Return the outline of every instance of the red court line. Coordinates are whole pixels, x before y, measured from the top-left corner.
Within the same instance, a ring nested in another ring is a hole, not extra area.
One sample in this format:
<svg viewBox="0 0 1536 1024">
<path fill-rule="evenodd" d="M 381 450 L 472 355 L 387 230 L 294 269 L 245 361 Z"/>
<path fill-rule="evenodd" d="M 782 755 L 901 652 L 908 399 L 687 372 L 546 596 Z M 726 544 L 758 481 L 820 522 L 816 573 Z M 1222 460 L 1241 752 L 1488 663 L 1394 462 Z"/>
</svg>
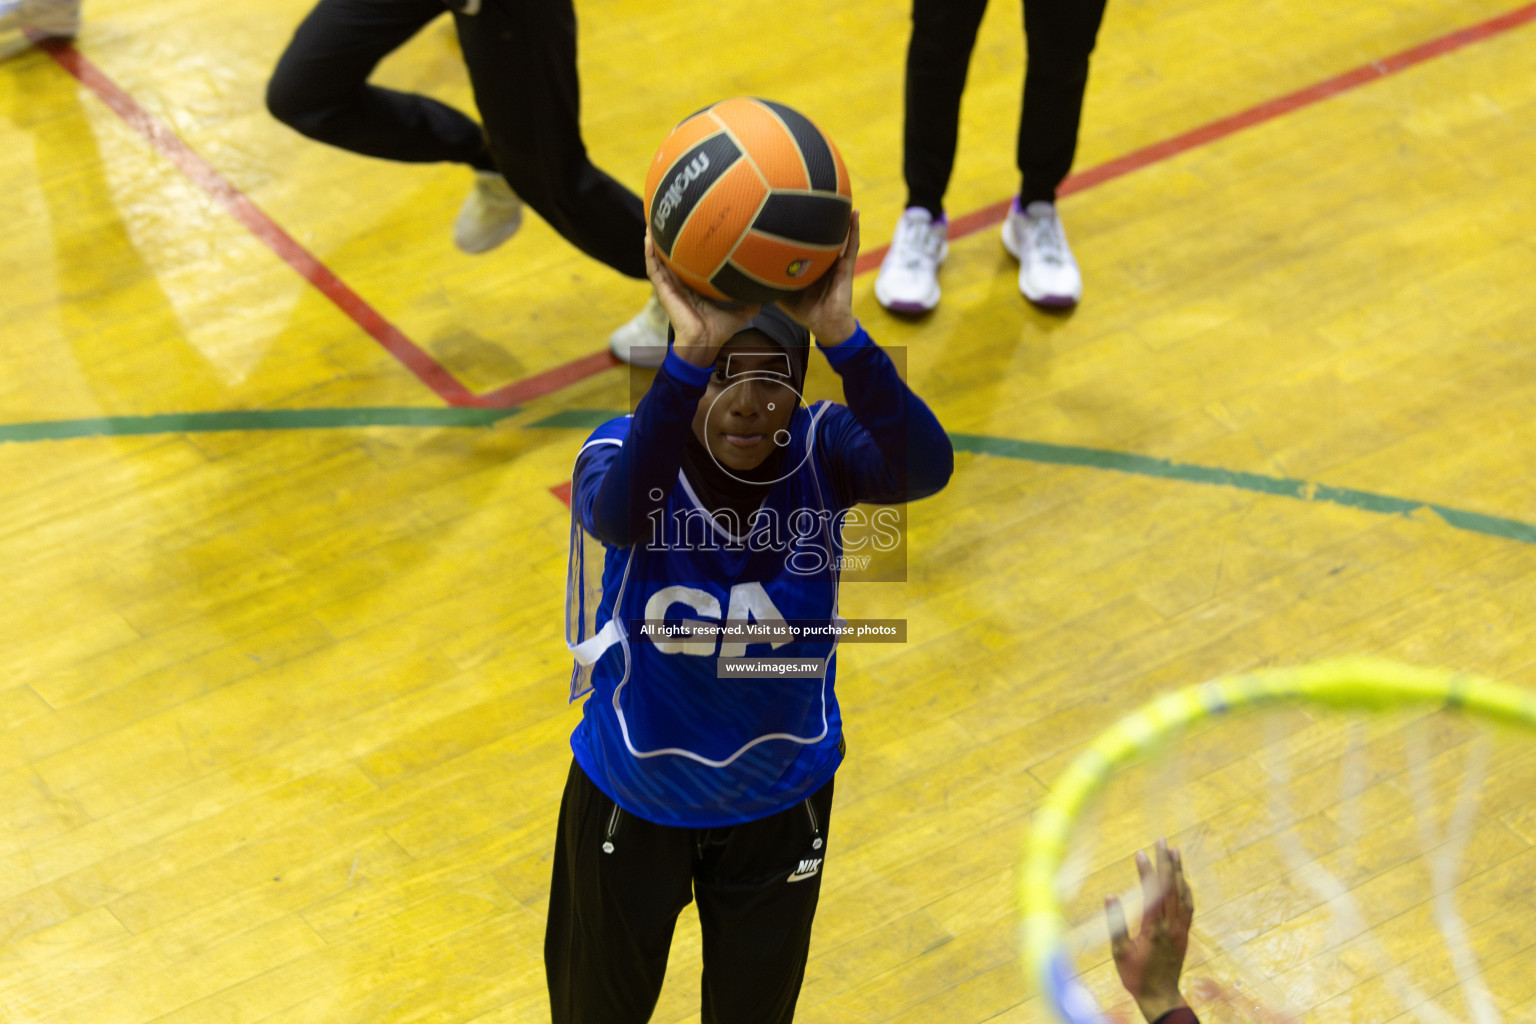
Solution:
<svg viewBox="0 0 1536 1024">
<path fill-rule="evenodd" d="M 624 365 L 606 348 L 599 352 L 569 362 L 486 393 L 480 398 L 485 404 L 496 407 L 514 406 L 555 392 L 610 368 Z"/>
<path fill-rule="evenodd" d="M 1316 103 L 1536 20 L 1536 2 L 1354 69 L 1171 138 L 1153 144 L 1126 155 L 1069 176 L 1058 190 L 1059 197 L 1081 191 Z M 1006 217 L 1012 198 L 963 215 L 951 221 L 948 237 L 953 240 L 1000 224 Z M 889 245 L 862 253 L 856 263 L 859 274 L 878 267 Z"/>
<path fill-rule="evenodd" d="M 493 404 L 473 394 L 291 236 L 234 185 L 196 153 L 175 132 L 148 113 L 137 101 L 65 40 L 41 40 L 37 43 L 61 66 L 95 94 L 122 119 L 270 249 L 322 293 L 442 399 L 455 406 L 483 406 Z"/>
</svg>

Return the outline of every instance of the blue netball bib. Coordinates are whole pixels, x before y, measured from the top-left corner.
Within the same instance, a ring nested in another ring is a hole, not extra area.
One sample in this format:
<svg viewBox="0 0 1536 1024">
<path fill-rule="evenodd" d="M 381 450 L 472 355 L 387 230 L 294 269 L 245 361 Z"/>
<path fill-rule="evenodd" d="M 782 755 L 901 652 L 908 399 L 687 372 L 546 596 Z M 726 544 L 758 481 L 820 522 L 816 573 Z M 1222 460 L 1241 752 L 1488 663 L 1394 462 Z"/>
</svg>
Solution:
<svg viewBox="0 0 1536 1024">
<path fill-rule="evenodd" d="M 840 760 L 841 721 L 834 692 L 836 636 L 807 627 L 791 640 L 782 629 L 759 641 L 751 627 L 839 622 L 837 608 L 840 508 L 813 446 L 817 421 L 827 405 L 796 412 L 782 478 L 772 487 L 758 512 L 735 533 L 703 509 L 683 473 L 652 520 L 651 535 L 625 549 L 601 544 L 582 529 L 579 512 L 584 488 L 597 486 L 628 431 L 629 417 L 613 420 L 594 432 L 577 458 L 567 598 L 567 641 L 574 656 L 571 699 L 590 693 L 572 743 L 578 763 L 594 782 L 627 811 L 657 823 L 685 827 L 717 827 L 765 817 L 803 799 L 830 779 Z M 776 665 L 795 664 L 805 677 L 762 673 L 721 677 L 720 659 L 769 659 Z M 726 623 L 737 632 L 718 635 Z"/>
</svg>

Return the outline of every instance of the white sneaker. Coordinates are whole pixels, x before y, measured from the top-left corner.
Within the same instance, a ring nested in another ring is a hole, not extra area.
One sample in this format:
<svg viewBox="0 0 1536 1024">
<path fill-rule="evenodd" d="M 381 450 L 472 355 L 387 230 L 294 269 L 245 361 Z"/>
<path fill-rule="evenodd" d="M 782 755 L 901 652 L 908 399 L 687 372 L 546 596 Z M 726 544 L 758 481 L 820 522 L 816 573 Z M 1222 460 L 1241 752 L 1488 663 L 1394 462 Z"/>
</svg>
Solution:
<svg viewBox="0 0 1536 1024">
<path fill-rule="evenodd" d="M 1020 260 L 1019 289 L 1024 296 L 1038 305 L 1050 307 L 1065 307 L 1075 305 L 1081 298 L 1082 284 L 1079 269 L 1070 249 L 1054 204 L 1038 200 L 1021 209 L 1016 198 L 1003 227 L 1002 238 L 1005 249 Z"/>
<path fill-rule="evenodd" d="M 947 255 L 947 218 L 934 219 L 929 211 L 918 206 L 906 209 L 898 223 L 894 236 L 882 263 L 874 288 L 877 300 L 885 309 L 900 313 L 924 313 L 936 307 L 941 294 L 936 271 Z"/>
<path fill-rule="evenodd" d="M 463 204 L 454 224 L 454 243 L 463 251 L 470 254 L 479 254 L 499 246 L 517 232 L 521 224 L 524 204 L 498 172 L 476 171 L 475 186 Z"/>
<path fill-rule="evenodd" d="M 611 334 L 609 340 L 610 350 L 619 360 L 630 365 L 645 368 L 655 368 L 661 366 L 666 354 L 669 323 L 667 315 L 658 298 L 653 293 L 641 311 L 634 317 Z"/>
<path fill-rule="evenodd" d="M 28 29 L 45 36 L 72 37 L 78 33 L 80 22 L 80 0 L 0 0 L 0 31 Z"/>
</svg>

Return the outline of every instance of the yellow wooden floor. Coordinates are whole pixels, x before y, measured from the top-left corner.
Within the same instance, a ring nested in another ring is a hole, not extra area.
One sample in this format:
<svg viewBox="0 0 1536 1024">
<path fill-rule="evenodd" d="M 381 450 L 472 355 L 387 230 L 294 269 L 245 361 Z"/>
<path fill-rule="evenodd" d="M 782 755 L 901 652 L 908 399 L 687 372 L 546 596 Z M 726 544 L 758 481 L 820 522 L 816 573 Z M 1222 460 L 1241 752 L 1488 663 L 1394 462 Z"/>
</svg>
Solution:
<svg viewBox="0 0 1536 1024">
<path fill-rule="evenodd" d="M 527 1022 L 546 1020 L 540 951 L 553 825 L 573 725 L 560 623 L 568 513 L 556 496 L 592 411 L 624 408 L 629 377 L 614 368 L 465 427 L 439 397 L 54 57 L 12 36 L 0 65 L 0 310 L 0 567 L 0 1020 L 7 1024 Z M 844 614 L 909 620 L 908 645 L 846 647 L 840 673 L 850 746 L 800 1019 L 815 1024 L 1043 1021 L 1044 1008 L 1019 971 L 1012 883 L 1028 815 L 1073 752 L 1155 693 L 1231 671 L 1361 651 L 1536 684 L 1536 77 L 1536 22 L 1526 22 L 1069 196 L 1061 208 L 1085 277 L 1085 302 L 1069 317 L 1029 309 L 992 227 L 953 242 L 939 311 L 917 324 L 883 314 L 861 278 L 857 310 L 878 340 L 905 348 L 909 377 L 963 447 L 949 490 L 910 509 L 908 582 L 849 585 Z M 475 395 L 595 354 L 647 292 L 571 250 L 536 219 L 502 250 L 471 259 L 453 249 L 448 228 L 470 180 L 462 169 L 373 162 L 303 140 L 264 114 L 261 88 L 308 1 L 87 0 L 78 53 L 185 146 Z M 898 0 L 580 1 L 585 130 L 595 161 L 635 188 L 668 126 L 725 94 L 768 94 L 813 115 L 843 148 L 870 248 L 885 242 L 900 210 L 900 109 L 908 8 Z M 1519 0 L 1112 1 L 1096 53 L 1077 168 L 1090 168 L 1516 9 Z M 1285 785 L 1259 761 L 1226 777 L 1196 743 L 1164 775 L 1226 778 L 1164 808 L 1202 886 L 1189 990 L 1212 1020 L 1282 1020 L 1222 994 L 1240 979 L 1284 989 L 1309 1021 L 1416 1020 L 1350 943 L 1318 941 L 1317 900 L 1270 901 L 1250 937 L 1235 877 L 1263 857 L 1236 848 L 1230 789 Z M 1502 1020 L 1536 1020 L 1536 944 L 1528 929 L 1536 839 L 1536 764 L 1518 735 L 1500 742 L 1462 874 L 1461 910 Z M 1312 853 L 1341 842 L 1380 944 L 1458 1020 L 1467 1019 L 1430 917 L 1421 859 L 1384 863 L 1397 833 L 1345 831 L 1302 785 Z M 977 48 L 949 207 L 956 217 L 1009 196 L 1022 49 L 1017 6 L 997 0 Z M 384 64 L 382 81 L 470 104 L 446 18 Z M 1133 827 L 1107 814 L 1090 878 L 1130 882 L 1129 851 L 1156 838 L 1156 807 Z M 697 928 L 684 920 L 657 1022 L 697 1020 Z M 1335 781 L 1346 759 L 1341 742 L 1307 763 Z M 1103 947 L 1079 960 L 1106 995 Z"/>
</svg>

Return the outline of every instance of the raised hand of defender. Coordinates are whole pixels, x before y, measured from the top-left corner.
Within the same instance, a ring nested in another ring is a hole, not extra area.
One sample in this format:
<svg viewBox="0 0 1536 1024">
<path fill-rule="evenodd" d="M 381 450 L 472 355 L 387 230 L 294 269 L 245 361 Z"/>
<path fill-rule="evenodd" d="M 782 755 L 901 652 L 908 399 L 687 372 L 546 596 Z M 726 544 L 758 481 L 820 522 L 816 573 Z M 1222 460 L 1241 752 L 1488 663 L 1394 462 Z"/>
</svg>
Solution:
<svg viewBox="0 0 1536 1024">
<path fill-rule="evenodd" d="M 1179 980 L 1186 953 L 1193 913 L 1193 898 L 1183 873 L 1181 853 L 1160 839 L 1155 847 L 1156 867 L 1141 850 L 1135 858 L 1143 889 L 1143 910 L 1139 933 L 1133 938 L 1129 933 L 1124 911 L 1117 896 L 1106 897 L 1105 903 L 1113 957 L 1122 982 L 1150 1023 L 1173 1008 L 1187 1005 L 1179 991 Z"/>
<path fill-rule="evenodd" d="M 851 214 L 849 232 L 837 261 L 816 283 L 792 296 L 778 299 L 777 303 L 788 315 L 810 331 L 823 346 L 836 346 L 854 335 L 857 325 L 852 310 L 852 289 L 860 236 L 858 210 Z"/>
<path fill-rule="evenodd" d="M 722 305 L 683 285 L 661 261 L 648 230 L 644 250 L 648 276 L 672 325 L 675 336 L 674 349 L 680 357 L 697 366 L 712 366 L 722 345 L 758 313 L 760 306 L 755 304 Z"/>
</svg>

